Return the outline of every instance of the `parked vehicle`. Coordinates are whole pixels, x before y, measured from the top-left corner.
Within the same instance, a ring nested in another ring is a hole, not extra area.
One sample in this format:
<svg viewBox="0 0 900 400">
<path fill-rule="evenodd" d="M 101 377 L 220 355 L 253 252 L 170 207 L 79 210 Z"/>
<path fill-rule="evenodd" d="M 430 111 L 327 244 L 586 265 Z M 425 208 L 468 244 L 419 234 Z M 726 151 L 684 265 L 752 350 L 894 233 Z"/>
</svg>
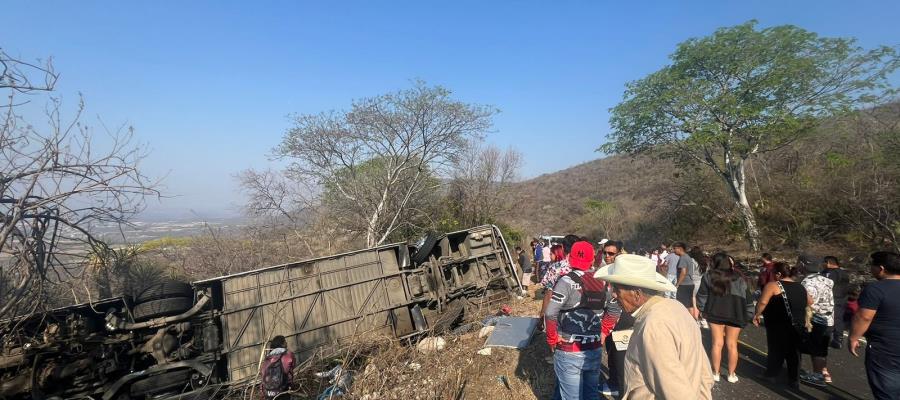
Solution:
<svg viewBox="0 0 900 400">
<path fill-rule="evenodd" d="M 256 379 L 267 339 L 282 334 L 301 361 L 317 352 L 335 352 L 343 342 L 360 335 L 385 335 L 407 339 L 452 326 L 474 307 L 492 306 L 521 291 L 520 275 L 497 226 L 482 226 L 443 235 L 430 235 L 418 246 L 395 244 L 265 268 L 186 284 L 174 281 L 159 281 L 132 298 L 113 298 L 0 322 L 0 399 L 136 399 L 196 396 L 212 385 L 246 383 Z"/>
</svg>

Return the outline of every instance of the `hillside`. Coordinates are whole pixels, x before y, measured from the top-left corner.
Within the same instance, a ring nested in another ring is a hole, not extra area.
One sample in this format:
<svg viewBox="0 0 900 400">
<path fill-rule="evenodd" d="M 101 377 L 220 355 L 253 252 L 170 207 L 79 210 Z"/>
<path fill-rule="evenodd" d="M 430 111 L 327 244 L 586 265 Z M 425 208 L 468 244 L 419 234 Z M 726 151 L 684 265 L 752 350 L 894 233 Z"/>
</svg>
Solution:
<svg viewBox="0 0 900 400">
<path fill-rule="evenodd" d="M 615 213 L 628 217 L 638 216 L 658 207 L 663 196 L 661 189 L 674 178 L 673 166 L 670 162 L 654 160 L 647 156 L 634 157 L 615 155 L 584 163 L 562 170 L 517 183 L 512 189 L 515 206 L 504 219 L 528 235 L 543 233 L 557 234 L 575 232 L 584 235 L 596 234 L 585 227 L 590 221 L 578 220 L 586 211 L 585 202 L 590 199 L 604 201 L 615 205 Z M 626 226 L 620 230 L 629 230 Z"/>
<path fill-rule="evenodd" d="M 900 248 L 900 163 L 895 156 L 900 149 L 900 101 L 838 118 L 828 119 L 807 135 L 777 150 L 752 157 L 747 164 L 747 193 L 767 250 L 810 248 L 821 246 L 857 252 Z M 651 248 L 661 241 L 679 240 L 713 245 L 745 247 L 743 224 L 722 181 L 707 168 L 679 168 L 669 161 L 654 160 L 648 154 L 635 157 L 616 155 L 584 163 L 570 168 L 517 183 L 511 189 L 514 206 L 500 220 L 527 236 L 574 233 L 596 238 L 605 237 L 625 240 L 630 249 Z"/>
</svg>

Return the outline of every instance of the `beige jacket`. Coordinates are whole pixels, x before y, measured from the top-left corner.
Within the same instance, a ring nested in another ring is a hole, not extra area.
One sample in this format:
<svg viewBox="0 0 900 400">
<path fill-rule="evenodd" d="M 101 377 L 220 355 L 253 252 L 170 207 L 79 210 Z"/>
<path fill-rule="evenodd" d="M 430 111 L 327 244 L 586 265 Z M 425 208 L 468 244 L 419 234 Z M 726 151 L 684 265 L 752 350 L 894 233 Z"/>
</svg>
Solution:
<svg viewBox="0 0 900 400">
<path fill-rule="evenodd" d="M 635 321 L 634 330 L 626 352 L 624 399 L 674 399 L 678 400 L 697 399 L 711 399 L 712 380 L 710 364 L 702 343 L 699 327 L 682 304 L 675 300 L 654 296 L 638 310 L 634 313 Z"/>
</svg>

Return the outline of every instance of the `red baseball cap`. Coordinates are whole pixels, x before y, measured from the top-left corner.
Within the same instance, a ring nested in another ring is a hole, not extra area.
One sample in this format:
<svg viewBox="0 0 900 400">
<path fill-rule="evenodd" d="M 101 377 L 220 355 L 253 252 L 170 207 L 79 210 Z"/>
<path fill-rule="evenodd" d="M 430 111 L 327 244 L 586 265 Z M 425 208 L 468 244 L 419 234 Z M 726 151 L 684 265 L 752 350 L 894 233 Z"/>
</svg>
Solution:
<svg viewBox="0 0 900 400">
<path fill-rule="evenodd" d="M 570 266 L 575 269 L 582 270 L 587 270 L 593 265 L 594 257 L 594 248 L 589 242 L 583 241 L 574 243 L 568 256 L 568 261 Z"/>
</svg>

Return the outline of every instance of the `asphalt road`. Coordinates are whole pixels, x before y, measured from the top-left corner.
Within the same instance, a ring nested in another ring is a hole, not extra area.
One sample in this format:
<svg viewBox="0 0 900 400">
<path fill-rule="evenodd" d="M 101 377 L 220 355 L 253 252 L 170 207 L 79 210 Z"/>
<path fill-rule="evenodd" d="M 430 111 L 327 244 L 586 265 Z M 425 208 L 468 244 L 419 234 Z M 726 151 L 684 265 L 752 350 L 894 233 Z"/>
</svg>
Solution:
<svg viewBox="0 0 900 400">
<path fill-rule="evenodd" d="M 801 383 L 799 391 L 787 388 L 786 375 L 776 384 L 757 378 L 765 372 L 767 350 L 765 328 L 749 325 L 740 333 L 739 344 L 740 360 L 736 371 L 740 381 L 733 384 L 727 382 L 724 376 L 713 388 L 713 398 L 718 399 L 767 399 L 778 398 L 804 400 L 821 399 L 847 399 L 851 400 L 874 399 L 867 382 L 864 365 L 865 350 L 861 349 L 861 357 L 856 357 L 850 354 L 845 345 L 842 349 L 829 349 L 828 368 L 834 382 L 823 388 L 806 385 Z M 812 370 L 811 361 L 809 355 L 802 355 L 801 368 L 808 371 Z M 708 329 L 701 329 L 707 353 L 710 347 Z M 723 353 L 722 372 L 727 372 L 727 355 Z M 544 334 L 538 331 L 538 336 L 532 340 L 544 342 Z M 532 347 L 546 352 L 546 345 Z M 541 296 L 534 296 L 535 300 L 539 300 Z M 544 357 L 548 354 L 540 354 L 540 358 Z"/>
<path fill-rule="evenodd" d="M 785 376 L 784 382 L 773 384 L 756 378 L 764 372 L 766 356 L 766 343 L 765 328 L 750 325 L 741 332 L 739 347 L 740 357 L 737 372 L 739 382 L 732 384 L 727 382 L 724 377 L 714 386 L 713 397 L 720 399 L 754 399 L 775 398 L 798 399 L 872 399 L 873 397 L 867 383 L 862 355 L 858 358 L 850 354 L 845 345 L 842 349 L 829 349 L 828 369 L 832 376 L 833 383 L 824 388 L 802 384 L 799 391 L 787 388 Z M 804 355 L 801 362 L 801 368 L 811 371 L 811 362 L 808 355 Z M 708 330 L 703 330 L 705 345 L 709 349 Z M 722 372 L 726 371 L 725 355 L 723 354 Z"/>
</svg>

